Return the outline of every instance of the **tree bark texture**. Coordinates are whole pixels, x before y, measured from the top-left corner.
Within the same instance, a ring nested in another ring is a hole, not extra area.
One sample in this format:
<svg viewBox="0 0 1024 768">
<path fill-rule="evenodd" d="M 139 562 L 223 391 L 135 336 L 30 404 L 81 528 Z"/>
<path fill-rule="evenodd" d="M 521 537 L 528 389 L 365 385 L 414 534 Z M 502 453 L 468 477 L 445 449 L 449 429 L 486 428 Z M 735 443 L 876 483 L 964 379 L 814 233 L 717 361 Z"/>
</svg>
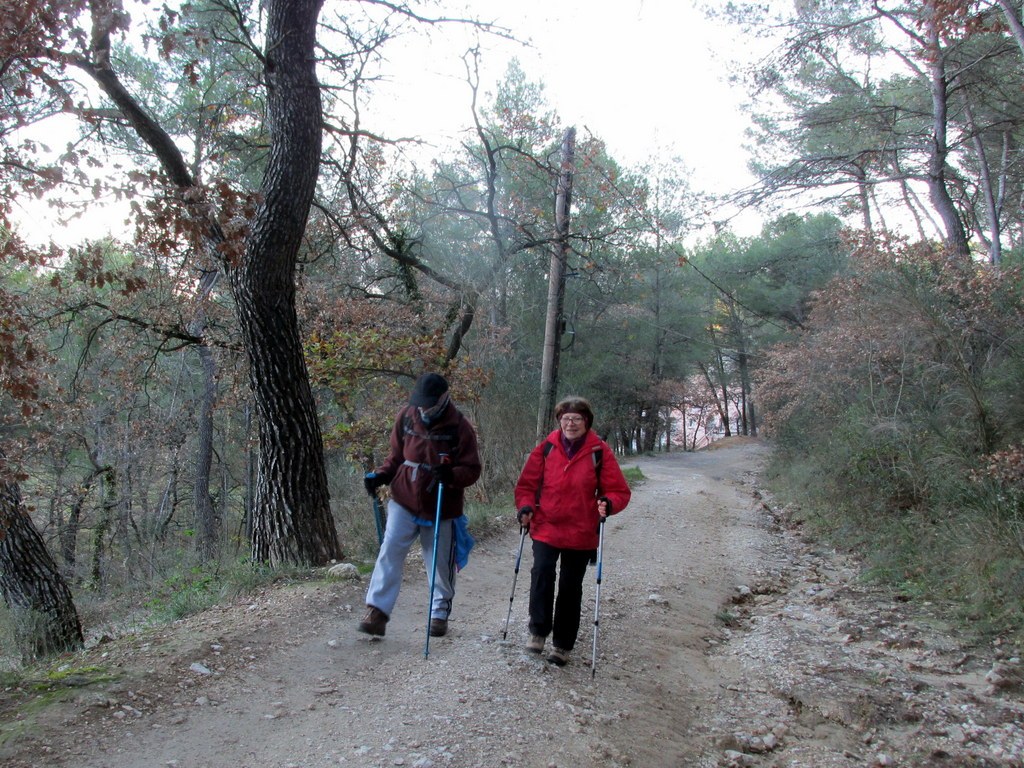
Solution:
<svg viewBox="0 0 1024 768">
<path fill-rule="evenodd" d="M 1023 53 L 1024 51 L 1024 23 L 1022 23 L 1018 6 L 1011 0 L 996 0 L 1001 9 L 1003 10 L 1004 16 L 1014 38 Z"/>
<path fill-rule="evenodd" d="M 9 481 L 0 481 L 0 591 L 14 619 L 16 644 L 25 660 L 82 648 L 83 638 L 80 620 L 70 591 L 22 502 L 19 485 Z"/>
<path fill-rule="evenodd" d="M 296 305 L 296 271 L 298 254 L 316 186 L 321 149 L 322 103 L 315 71 L 315 43 L 320 0 L 270 0 L 266 6 L 267 17 L 265 70 L 271 149 L 261 188 L 261 199 L 241 261 L 230 269 L 230 277 L 250 369 L 249 374 L 258 421 L 259 453 L 253 516 L 252 558 L 273 566 L 284 563 L 320 565 L 342 556 L 330 507 L 321 433 L 300 337 Z"/>
</svg>

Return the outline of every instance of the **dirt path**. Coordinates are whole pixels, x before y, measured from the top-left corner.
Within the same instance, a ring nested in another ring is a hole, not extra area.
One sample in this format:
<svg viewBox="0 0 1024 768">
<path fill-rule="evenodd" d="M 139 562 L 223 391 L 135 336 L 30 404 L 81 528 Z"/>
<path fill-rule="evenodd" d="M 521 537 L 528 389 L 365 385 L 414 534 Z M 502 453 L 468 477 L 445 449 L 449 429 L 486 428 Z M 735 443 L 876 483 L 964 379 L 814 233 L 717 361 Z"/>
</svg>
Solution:
<svg viewBox="0 0 1024 768">
<path fill-rule="evenodd" d="M 82 670 L 55 690 L 33 694 L 27 686 L 8 693 L 21 704 L 20 721 L 8 712 L 0 758 L 6 766 L 238 768 L 357 766 L 584 768 L 591 766 L 712 766 L 1019 765 L 1024 749 L 1019 698 L 1012 690 L 985 690 L 992 660 L 961 648 L 938 629 L 933 642 L 893 612 L 909 608 L 855 585 L 855 567 L 783 530 L 757 492 L 756 475 L 765 449 L 755 442 L 735 442 L 718 450 L 631 460 L 648 479 L 635 492 L 632 504 L 606 528 L 597 675 L 591 675 L 594 584 L 588 581 L 580 640 L 570 665 L 558 669 L 523 652 L 530 545 L 525 548 L 508 640 L 502 640 L 519 537 L 517 527 L 478 545 L 461 576 L 449 636 L 431 640 L 429 659 L 423 659 L 425 584 L 419 559 L 408 562 L 404 589 L 384 641 L 372 641 L 355 631 L 366 584 L 321 582 L 277 589 L 161 629 L 101 645 L 76 662 Z"/>
</svg>

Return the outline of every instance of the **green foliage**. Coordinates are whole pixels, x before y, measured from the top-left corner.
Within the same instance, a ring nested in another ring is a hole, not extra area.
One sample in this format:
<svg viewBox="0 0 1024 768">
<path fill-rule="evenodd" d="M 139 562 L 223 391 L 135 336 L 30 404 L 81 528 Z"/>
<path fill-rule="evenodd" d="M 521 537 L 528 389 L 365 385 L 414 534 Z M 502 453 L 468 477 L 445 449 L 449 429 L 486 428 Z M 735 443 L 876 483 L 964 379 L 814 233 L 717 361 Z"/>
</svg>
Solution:
<svg viewBox="0 0 1024 768">
<path fill-rule="evenodd" d="M 482 541 L 499 534 L 511 527 L 515 519 L 515 513 L 514 506 L 509 502 L 484 503 L 477 501 L 466 503 L 465 513 L 467 520 L 469 531 L 477 541 Z"/>
<path fill-rule="evenodd" d="M 171 621 L 183 618 L 203 611 L 215 605 L 220 597 L 218 593 L 219 586 L 215 584 L 211 576 L 204 574 L 198 568 L 189 573 L 168 579 L 163 590 L 146 603 L 146 607 L 150 608 L 158 620 Z"/>
<path fill-rule="evenodd" d="M 251 593 L 266 585 L 309 577 L 305 569 L 282 566 L 272 569 L 264 565 L 254 565 L 246 557 L 223 569 L 210 565 L 198 565 L 171 575 L 153 588 L 143 602 L 155 621 L 172 621 L 202 612 L 231 597 Z"/>
<path fill-rule="evenodd" d="M 752 19 L 778 13 L 770 28 L 782 37 L 775 55 L 760 60 L 748 74 L 755 85 L 752 134 L 757 150 L 753 167 L 761 180 L 750 192 L 750 199 L 770 198 L 779 205 L 792 198 L 805 205 L 809 199 L 857 222 L 857 226 L 880 233 L 902 220 L 922 236 L 938 234 L 954 241 L 953 230 L 978 231 L 992 261 L 999 259 L 995 243 L 1020 242 L 1020 221 L 999 202 L 1007 188 L 1021 189 L 1021 172 L 1001 160 L 1004 142 L 1017 143 L 1021 136 L 1021 51 L 998 10 L 965 3 L 914 4 L 853 0 L 840 3 L 796 3 L 789 7 L 730 2 L 734 17 L 752 33 L 761 25 Z M 927 221 L 935 212 L 917 198 L 915 184 L 938 164 L 944 167 L 942 178 L 934 178 L 929 191 L 931 205 L 943 208 L 941 226 Z M 956 199 L 956 209 L 942 201 Z"/>
<path fill-rule="evenodd" d="M 630 487 L 634 489 L 646 480 L 646 479 L 641 470 L 638 466 L 632 466 L 628 467 L 621 467 L 626 480 Z"/>
<path fill-rule="evenodd" d="M 731 628 L 737 628 L 740 624 L 740 618 L 733 612 L 726 608 L 720 608 L 715 615 L 715 620 L 724 627 Z"/>
<path fill-rule="evenodd" d="M 323 394 L 321 412 L 325 445 L 329 451 L 338 451 L 357 468 L 368 469 L 379 464 L 388 449 L 388 437 L 397 411 L 406 404 L 411 384 L 422 371 L 442 371 L 451 384 L 453 398 L 461 408 L 478 399 L 480 390 L 487 382 L 487 373 L 466 354 L 451 363 L 445 360 L 444 319 L 404 306 L 367 307 L 366 302 L 338 301 L 311 329 L 305 344 L 305 354 L 312 382 Z"/>
<path fill-rule="evenodd" d="M 910 593 L 953 599 L 990 629 L 1024 631 L 1024 609 L 1021 602 L 1024 567 L 1024 463 L 1020 375 L 1024 361 L 1024 294 L 1018 273 L 950 262 L 942 252 L 895 245 L 889 250 L 868 246 L 860 250 L 851 270 L 822 291 L 800 340 L 775 347 L 759 377 L 767 423 L 779 447 L 771 472 L 772 484 L 807 511 L 807 518 L 843 545 L 864 554 L 872 575 Z"/>
<path fill-rule="evenodd" d="M 84 678 L 93 681 L 107 681 L 113 679 L 110 671 L 103 667 L 96 665 L 89 665 L 77 667 L 64 663 L 62 663 L 56 667 L 49 670 L 45 675 L 47 683 L 66 683 L 70 681 L 74 684 L 79 684 Z"/>
</svg>

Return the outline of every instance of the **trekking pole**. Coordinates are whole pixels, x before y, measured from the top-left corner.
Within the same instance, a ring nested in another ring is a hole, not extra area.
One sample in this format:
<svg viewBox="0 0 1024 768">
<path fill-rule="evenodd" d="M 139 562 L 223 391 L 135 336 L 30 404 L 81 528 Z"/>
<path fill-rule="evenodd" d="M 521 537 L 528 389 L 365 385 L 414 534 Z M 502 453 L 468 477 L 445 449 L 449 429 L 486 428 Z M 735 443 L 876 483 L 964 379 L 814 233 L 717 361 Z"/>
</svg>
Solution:
<svg viewBox="0 0 1024 768">
<path fill-rule="evenodd" d="M 604 534 L 606 518 L 602 517 L 600 521 L 599 532 L 599 544 L 597 557 L 596 586 L 594 623 L 592 657 L 592 680 L 596 675 L 596 669 L 598 642 L 599 622 L 599 611 L 602 576 L 603 556 Z"/>
<path fill-rule="evenodd" d="M 521 532 L 517 558 L 516 557 L 512 586 L 509 603 L 509 607 L 503 632 L 503 640 L 507 638 L 507 631 L 512 611 L 512 607 L 516 586 L 517 579 L 520 567 L 524 544 L 527 528 L 524 526 L 520 526 L 520 532 Z"/>
<path fill-rule="evenodd" d="M 383 521 L 383 513 L 378 495 L 375 492 L 372 499 L 374 516 L 379 546 L 383 541 L 384 526 Z"/>
<path fill-rule="evenodd" d="M 443 483 L 437 482 L 437 502 L 434 526 L 432 559 L 426 628 L 426 633 L 424 653 L 424 658 L 427 659 L 429 655 L 430 629 L 433 597 L 435 589 L 439 540 L 439 531 L 441 520 L 443 491 L 444 487 Z M 441 463 L 445 463 L 448 455 L 441 453 L 440 457 Z"/>
</svg>

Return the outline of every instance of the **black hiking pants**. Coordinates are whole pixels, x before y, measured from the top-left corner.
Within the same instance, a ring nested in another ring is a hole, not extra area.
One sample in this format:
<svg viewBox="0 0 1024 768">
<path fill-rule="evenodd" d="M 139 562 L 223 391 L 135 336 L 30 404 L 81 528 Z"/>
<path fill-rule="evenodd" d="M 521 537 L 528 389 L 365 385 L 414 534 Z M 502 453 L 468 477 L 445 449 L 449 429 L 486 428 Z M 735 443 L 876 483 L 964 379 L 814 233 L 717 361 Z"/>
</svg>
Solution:
<svg viewBox="0 0 1024 768">
<path fill-rule="evenodd" d="M 546 637 L 551 633 L 553 645 L 567 651 L 572 650 L 576 642 L 581 620 L 582 585 L 587 566 L 593 555 L 593 550 L 560 549 L 535 540 L 532 544 L 533 554 L 529 608 L 529 630 L 532 635 Z"/>
</svg>

